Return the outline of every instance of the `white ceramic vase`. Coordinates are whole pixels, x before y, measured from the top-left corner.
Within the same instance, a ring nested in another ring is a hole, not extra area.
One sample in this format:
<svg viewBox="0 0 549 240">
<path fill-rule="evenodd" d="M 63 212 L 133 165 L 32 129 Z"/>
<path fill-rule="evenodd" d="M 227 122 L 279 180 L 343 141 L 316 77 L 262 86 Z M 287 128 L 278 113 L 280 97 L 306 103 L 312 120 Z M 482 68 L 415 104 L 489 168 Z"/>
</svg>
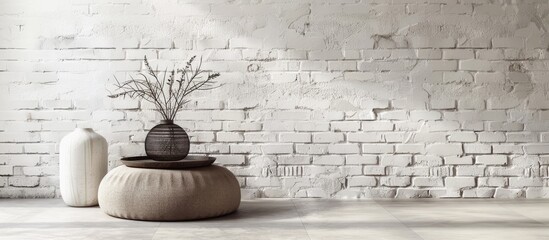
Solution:
<svg viewBox="0 0 549 240">
<path fill-rule="evenodd" d="M 107 158 L 108 146 L 104 137 L 94 131 L 90 128 L 78 128 L 64 137 L 60 143 L 59 161 L 60 169 L 60 189 L 61 195 L 65 203 L 70 206 L 94 206 L 98 205 L 98 200 L 97 196 L 99 184 L 108 171 L 108 163 Z"/>
</svg>

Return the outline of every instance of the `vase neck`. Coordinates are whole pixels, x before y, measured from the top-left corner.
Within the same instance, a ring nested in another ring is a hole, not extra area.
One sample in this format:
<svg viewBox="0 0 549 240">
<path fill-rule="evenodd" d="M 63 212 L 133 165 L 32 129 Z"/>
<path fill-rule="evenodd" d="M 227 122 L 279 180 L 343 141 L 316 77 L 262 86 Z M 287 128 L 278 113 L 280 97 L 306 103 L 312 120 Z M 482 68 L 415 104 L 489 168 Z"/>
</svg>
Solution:
<svg viewBox="0 0 549 240">
<path fill-rule="evenodd" d="M 91 128 L 75 128 L 75 131 L 80 131 L 93 132 L 93 129 Z"/>
<path fill-rule="evenodd" d="M 173 124 L 173 120 L 162 120 L 161 119 L 160 124 Z"/>
</svg>

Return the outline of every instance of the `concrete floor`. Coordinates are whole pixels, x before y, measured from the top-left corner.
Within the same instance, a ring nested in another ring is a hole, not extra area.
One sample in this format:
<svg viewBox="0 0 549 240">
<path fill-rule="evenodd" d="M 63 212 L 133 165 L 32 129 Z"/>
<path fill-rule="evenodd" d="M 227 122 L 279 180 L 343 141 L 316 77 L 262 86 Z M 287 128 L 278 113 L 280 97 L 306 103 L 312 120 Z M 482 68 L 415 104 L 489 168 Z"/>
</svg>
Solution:
<svg viewBox="0 0 549 240">
<path fill-rule="evenodd" d="M 65 206 L 60 199 L 0 199 L 0 239 L 133 239 L 240 239 L 384 239 L 521 239 L 549 239 L 549 200 L 511 200 L 507 201 L 495 200 L 407 200 L 403 201 L 389 200 L 364 201 L 275 199 L 244 201 L 237 213 L 219 218 L 207 220 L 187 222 L 150 222 L 125 220 L 106 216 L 98 207 L 88 208 L 73 208 Z"/>
</svg>

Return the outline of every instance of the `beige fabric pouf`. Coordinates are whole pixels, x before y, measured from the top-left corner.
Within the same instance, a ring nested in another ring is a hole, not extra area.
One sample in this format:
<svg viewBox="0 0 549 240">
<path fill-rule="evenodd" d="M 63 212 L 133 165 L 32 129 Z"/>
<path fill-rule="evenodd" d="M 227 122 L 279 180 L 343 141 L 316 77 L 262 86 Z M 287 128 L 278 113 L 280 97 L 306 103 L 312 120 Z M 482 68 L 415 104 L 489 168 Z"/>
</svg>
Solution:
<svg viewBox="0 0 549 240">
<path fill-rule="evenodd" d="M 205 167 L 178 170 L 134 168 L 127 167 L 123 165 L 111 170 L 103 179 L 99 187 L 98 198 L 100 207 L 106 214 L 120 218 L 140 220 L 167 221 L 189 220 L 221 216 L 236 211 L 240 204 L 241 197 L 239 184 L 236 178 L 230 171 L 223 167 L 214 165 Z"/>
</svg>

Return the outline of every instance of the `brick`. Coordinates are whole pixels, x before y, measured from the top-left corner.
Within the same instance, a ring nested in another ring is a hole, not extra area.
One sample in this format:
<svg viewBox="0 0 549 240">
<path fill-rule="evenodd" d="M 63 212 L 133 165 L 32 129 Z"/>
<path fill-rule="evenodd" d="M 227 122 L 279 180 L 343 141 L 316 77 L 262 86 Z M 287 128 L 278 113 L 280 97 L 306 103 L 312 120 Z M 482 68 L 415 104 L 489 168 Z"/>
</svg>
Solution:
<svg viewBox="0 0 549 240">
<path fill-rule="evenodd" d="M 318 165 L 337 165 L 339 166 L 344 165 L 345 159 L 343 156 L 339 156 L 335 155 L 336 156 L 314 156 L 313 159 L 313 164 Z"/>
<path fill-rule="evenodd" d="M 9 177 L 8 180 L 10 186 L 17 187 L 35 187 L 39 185 L 39 178 L 37 177 L 17 176 L 13 177 Z"/>
<path fill-rule="evenodd" d="M 299 164 L 299 165 L 306 164 L 304 165 L 312 163 L 311 162 L 311 158 L 310 156 L 294 155 L 284 155 L 280 156 L 277 156 L 277 158 L 276 162 L 280 165 L 288 165 Z"/>
<path fill-rule="evenodd" d="M 378 160 L 377 161 L 377 156 L 373 155 L 349 155 L 347 156 L 346 157 L 345 164 L 348 165 L 352 165 L 371 164 L 377 164 Z"/>
<path fill-rule="evenodd" d="M 343 132 L 352 131 L 358 131 L 361 127 L 361 123 L 358 121 L 341 121 L 337 122 L 331 122 L 330 125 L 330 129 L 333 131 L 339 131 Z"/>
<path fill-rule="evenodd" d="M 463 147 L 465 153 L 468 154 L 488 154 L 492 152 L 492 148 L 491 145 L 486 144 L 482 144 L 472 143 L 470 144 L 464 144 Z"/>
<path fill-rule="evenodd" d="M 390 176 L 388 177 L 380 177 L 380 184 L 381 186 L 396 187 L 405 187 L 410 185 L 411 184 L 411 180 L 410 177 L 398 177 Z"/>
<path fill-rule="evenodd" d="M 472 187 L 476 186 L 475 179 L 476 178 L 470 177 L 446 177 L 445 180 L 445 186 L 449 188 L 457 188 Z"/>
<path fill-rule="evenodd" d="M 394 147 L 393 145 L 383 144 L 362 144 L 362 152 L 365 153 L 393 153 L 394 151 Z"/>
<path fill-rule="evenodd" d="M 476 142 L 477 140 L 477 135 L 473 132 L 450 132 L 448 136 L 448 141 L 451 142 Z"/>
<path fill-rule="evenodd" d="M 384 166 L 364 166 L 363 170 L 363 174 L 366 175 L 381 176 L 386 174 L 386 167 Z"/>
<path fill-rule="evenodd" d="M 484 176 L 485 174 L 485 169 L 487 169 L 483 166 L 479 166 L 473 165 L 475 166 L 457 166 L 456 169 L 456 176 Z"/>
<path fill-rule="evenodd" d="M 367 176 L 353 176 L 355 177 L 351 177 L 348 179 L 348 183 L 350 187 L 373 187 L 377 185 L 377 181 L 375 177 Z"/>
<path fill-rule="evenodd" d="M 286 154 L 293 153 L 293 145 L 291 144 L 270 144 L 268 145 L 262 145 L 261 148 L 263 153 L 266 154 Z"/>
<path fill-rule="evenodd" d="M 374 131 L 392 131 L 394 128 L 394 124 L 388 121 L 375 121 L 373 122 L 363 122 L 361 128 L 362 131 L 369 131 L 367 132 Z"/>
<path fill-rule="evenodd" d="M 523 190 L 521 189 L 507 189 L 497 188 L 494 197 L 500 199 L 515 199 L 522 198 L 524 194 Z"/>
<path fill-rule="evenodd" d="M 295 133 L 291 132 L 293 133 L 280 133 L 279 137 L 279 141 L 282 142 L 293 142 L 306 143 L 310 143 L 311 141 L 311 134 L 309 133 Z"/>
<path fill-rule="evenodd" d="M 313 142 L 318 143 L 332 143 L 343 142 L 344 138 L 344 134 L 342 133 L 332 133 L 329 132 L 325 133 L 314 133 L 312 136 L 312 138 Z"/>
<path fill-rule="evenodd" d="M 483 155 L 481 156 L 476 156 L 475 161 L 476 164 L 493 165 L 506 165 L 507 163 L 507 156 L 503 155 Z"/>
<path fill-rule="evenodd" d="M 490 143 L 495 142 L 504 142 L 506 141 L 506 137 L 504 133 L 502 132 L 482 132 L 478 133 L 478 138 L 479 142 L 486 142 Z"/>
<path fill-rule="evenodd" d="M 444 157 L 444 162 L 445 164 L 458 165 L 469 165 L 473 164 L 473 160 L 472 156 L 465 156 L 461 157 L 455 156 L 447 156 L 449 157 Z"/>
<path fill-rule="evenodd" d="M 380 119 L 385 120 L 406 120 L 408 117 L 408 115 L 406 111 L 402 110 L 396 110 L 394 111 L 389 111 L 381 112 L 380 115 Z"/>
<path fill-rule="evenodd" d="M 414 177 L 413 180 L 412 186 L 415 187 L 442 187 L 444 186 L 443 179 L 444 178 L 436 177 Z"/>
<path fill-rule="evenodd" d="M 479 177 L 477 181 L 478 181 L 478 186 L 481 187 L 503 187 L 507 186 L 507 179 L 503 177 Z"/>
<path fill-rule="evenodd" d="M 426 150 L 428 154 L 431 154 L 440 156 L 444 156 L 459 155 L 463 154 L 463 149 L 461 144 L 432 144 L 427 146 Z"/>
<path fill-rule="evenodd" d="M 371 143 L 380 142 L 384 142 L 383 137 L 381 134 L 377 133 L 348 133 L 347 136 L 347 140 L 350 142 L 362 142 Z"/>
<path fill-rule="evenodd" d="M 486 60 L 466 59 L 468 60 L 464 60 L 460 61 L 460 66 L 458 67 L 462 70 L 469 71 L 490 71 L 494 70 L 490 62 Z"/>
<path fill-rule="evenodd" d="M 216 137 L 217 141 L 224 142 L 240 142 L 244 141 L 244 137 L 242 133 L 232 132 L 218 132 L 217 134 L 216 132 Z"/>
<path fill-rule="evenodd" d="M 244 141 L 247 142 L 276 142 L 277 140 L 277 136 L 275 133 L 255 132 L 251 132 L 249 133 L 244 133 Z"/>
<path fill-rule="evenodd" d="M 0 165 L 0 176 L 10 176 L 14 175 L 14 166 L 10 165 Z"/>
<path fill-rule="evenodd" d="M 328 152 L 334 154 L 356 154 L 360 152 L 360 149 L 358 144 L 335 144 L 333 145 L 329 145 L 328 148 Z"/>
<path fill-rule="evenodd" d="M 410 165 L 412 161 L 412 159 L 411 155 L 382 155 L 380 159 L 380 165 L 385 166 L 399 166 L 404 167 Z"/>
</svg>

